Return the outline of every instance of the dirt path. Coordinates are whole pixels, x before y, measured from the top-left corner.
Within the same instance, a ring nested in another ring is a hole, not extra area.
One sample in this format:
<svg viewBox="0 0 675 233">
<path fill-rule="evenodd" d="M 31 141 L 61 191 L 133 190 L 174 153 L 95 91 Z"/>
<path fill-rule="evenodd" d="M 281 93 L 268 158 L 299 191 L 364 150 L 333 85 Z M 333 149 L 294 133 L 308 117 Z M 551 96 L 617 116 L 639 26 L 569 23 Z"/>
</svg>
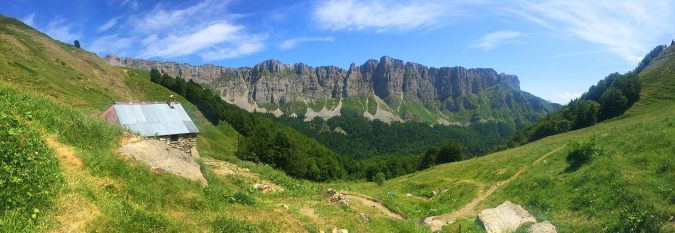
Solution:
<svg viewBox="0 0 675 233">
<path fill-rule="evenodd" d="M 475 215 L 477 214 L 477 210 L 475 208 L 478 204 L 494 193 L 497 189 L 509 183 L 517 178 L 524 172 L 532 165 L 535 165 L 542 161 L 549 156 L 561 149 L 565 147 L 564 145 L 553 150 L 542 156 L 536 160 L 530 165 L 526 165 L 517 170 L 515 174 L 508 179 L 498 182 L 494 184 L 484 192 L 480 193 L 470 202 L 460 209 L 451 213 L 443 215 L 437 216 L 431 216 L 424 219 L 424 223 L 434 232 L 441 230 L 441 228 L 447 224 L 454 222 L 458 218 L 462 216 Z"/>
<path fill-rule="evenodd" d="M 384 214 L 388 217 L 398 220 L 403 220 L 404 218 L 403 216 L 392 211 L 381 203 L 381 202 L 373 198 L 357 193 L 343 193 L 348 196 L 349 199 L 353 200 L 357 200 L 363 204 L 367 206 L 373 207 L 375 208 Z"/>
<path fill-rule="evenodd" d="M 55 211 L 54 221 L 57 222 L 47 232 L 84 232 L 89 222 L 95 219 L 100 215 L 100 211 L 96 205 L 88 198 L 77 192 L 71 191 L 79 188 L 83 185 L 95 183 L 101 183 L 101 181 L 88 175 L 82 168 L 82 161 L 75 154 L 75 150 L 71 147 L 62 144 L 52 138 L 48 137 L 46 141 L 49 147 L 55 151 L 57 156 L 64 171 L 64 176 L 66 180 L 66 189 L 63 194 L 59 197 Z"/>
</svg>

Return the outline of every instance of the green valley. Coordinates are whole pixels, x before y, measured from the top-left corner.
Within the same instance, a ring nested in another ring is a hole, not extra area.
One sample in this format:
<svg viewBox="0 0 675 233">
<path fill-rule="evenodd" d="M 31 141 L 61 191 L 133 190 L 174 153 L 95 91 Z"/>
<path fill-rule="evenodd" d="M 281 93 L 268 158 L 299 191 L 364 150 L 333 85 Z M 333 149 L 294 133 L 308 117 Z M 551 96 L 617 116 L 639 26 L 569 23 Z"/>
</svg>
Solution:
<svg viewBox="0 0 675 233">
<path fill-rule="evenodd" d="M 427 81 L 414 82 L 406 75 L 406 92 L 397 93 L 384 87 L 398 87 L 395 76 L 402 73 L 377 68 L 378 60 L 371 60 L 359 68 L 360 75 L 382 72 L 380 81 L 373 81 L 373 89 L 342 90 L 360 95 L 331 98 L 325 80 L 337 80 L 338 67 L 311 68 L 305 65 L 286 65 L 271 61 L 214 78 L 211 82 L 149 68 L 112 66 L 109 58 L 57 41 L 16 19 L 0 15 L 0 232 L 491 232 L 482 212 L 508 202 L 521 206 L 537 222 L 550 222 L 558 232 L 675 232 L 675 44 L 655 48 L 633 72 L 611 74 L 579 98 L 561 108 L 515 87 L 517 79 L 490 69 L 428 68 L 429 72 L 448 72 L 449 77 L 466 77 L 468 89 L 437 89 L 449 98 L 435 99 L 409 85 L 428 85 Z M 179 103 L 197 127 L 195 151 L 183 159 L 195 162 L 206 182 L 191 181 L 170 171 L 173 167 L 152 167 L 137 158 L 125 155 L 121 149 L 135 140 L 164 140 L 158 135 L 143 138 L 121 124 L 111 124 L 100 116 L 116 102 L 158 102 L 174 108 L 173 102 Z M 304 79 L 315 73 L 323 79 L 309 91 L 279 95 L 275 86 L 282 79 L 275 74 L 295 74 Z M 257 71 L 267 84 L 256 89 L 257 103 L 239 83 L 244 74 Z M 423 66 L 383 57 L 380 67 L 391 65 L 393 70 L 421 70 Z M 533 221 L 497 232 L 529 232 Z M 298 93 L 312 97 L 311 101 L 290 101 Z M 256 108 L 283 110 L 284 115 L 275 116 L 273 111 L 258 113 Z M 377 120 L 376 115 L 403 119 L 407 122 Z M 345 71 L 345 83 L 358 75 Z M 337 108 L 339 116 L 325 117 Z M 438 78 L 440 83 L 459 79 Z"/>
</svg>

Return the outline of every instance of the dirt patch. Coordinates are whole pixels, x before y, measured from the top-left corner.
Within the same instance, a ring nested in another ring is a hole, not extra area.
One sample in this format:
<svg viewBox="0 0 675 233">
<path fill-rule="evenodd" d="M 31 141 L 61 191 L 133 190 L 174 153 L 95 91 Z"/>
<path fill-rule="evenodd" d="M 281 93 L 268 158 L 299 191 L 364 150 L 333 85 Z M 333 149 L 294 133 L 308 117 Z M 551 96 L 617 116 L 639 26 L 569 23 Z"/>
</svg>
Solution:
<svg viewBox="0 0 675 233">
<path fill-rule="evenodd" d="M 515 174 L 508 179 L 496 183 L 491 186 L 483 192 L 478 194 L 474 199 L 460 209 L 454 212 L 443 215 L 437 216 L 431 216 L 424 219 L 423 222 L 428 225 L 431 230 L 435 232 L 440 230 L 444 225 L 454 222 L 458 218 L 464 216 L 473 215 L 477 215 L 477 210 L 474 209 L 478 204 L 494 193 L 497 189 L 509 183 L 521 175 L 530 166 L 526 165 L 517 170 Z M 532 165 L 535 165 L 549 156 L 566 146 L 562 146 L 555 149 L 542 156 L 533 162 Z"/>
<path fill-rule="evenodd" d="M 88 223 L 95 219 L 100 215 L 100 211 L 97 206 L 93 204 L 91 200 L 79 193 L 66 191 L 58 199 L 54 219 L 56 223 L 52 227 L 48 232 L 85 232 Z M 85 173 L 82 169 L 82 163 L 81 158 L 77 157 L 73 148 L 62 144 L 49 136 L 46 140 L 48 146 L 54 150 L 65 172 L 66 184 L 66 190 L 71 190 L 76 189 L 78 185 L 86 184 L 89 185 L 102 183 L 102 181 L 94 178 Z"/>
<path fill-rule="evenodd" d="M 203 184 L 207 183 L 200 170 L 200 166 L 190 155 L 167 144 L 156 140 L 147 139 L 128 143 L 123 145 L 120 149 L 120 153 L 123 155 L 129 156 L 151 168 L 165 171 L 184 177 L 190 180 L 197 181 Z"/>
<path fill-rule="evenodd" d="M 75 155 L 73 149 L 67 146 L 62 145 L 52 138 L 47 138 L 46 142 L 47 142 L 48 146 L 53 149 L 56 153 L 58 158 L 63 165 L 67 168 L 73 168 L 77 169 L 81 168 L 82 164 L 82 160 Z"/>
<path fill-rule="evenodd" d="M 299 209 L 299 211 L 302 215 L 306 216 L 315 221 L 319 221 L 320 219 L 318 215 L 316 214 L 315 209 L 309 207 L 306 207 Z"/>
<path fill-rule="evenodd" d="M 392 211 L 381 203 L 381 202 L 375 199 L 361 194 L 355 193 L 344 193 L 352 200 L 356 200 L 360 202 L 364 205 L 369 206 L 375 208 L 386 216 L 393 219 L 399 220 L 403 220 L 404 218 L 403 216 Z"/>
<path fill-rule="evenodd" d="M 248 170 L 250 169 L 243 168 L 231 163 L 219 160 L 204 157 L 203 160 L 206 165 L 217 175 L 225 176 L 228 175 L 237 176 L 252 177 L 256 177 Z"/>
<path fill-rule="evenodd" d="M 263 193 L 269 193 L 279 191 L 284 191 L 283 188 L 273 183 L 268 180 L 261 180 L 256 174 L 252 173 L 249 169 L 240 167 L 234 164 L 224 161 L 212 159 L 213 158 L 203 157 L 202 160 L 211 170 L 214 174 L 222 176 L 230 176 L 241 177 L 258 181 L 251 187 Z"/>
</svg>

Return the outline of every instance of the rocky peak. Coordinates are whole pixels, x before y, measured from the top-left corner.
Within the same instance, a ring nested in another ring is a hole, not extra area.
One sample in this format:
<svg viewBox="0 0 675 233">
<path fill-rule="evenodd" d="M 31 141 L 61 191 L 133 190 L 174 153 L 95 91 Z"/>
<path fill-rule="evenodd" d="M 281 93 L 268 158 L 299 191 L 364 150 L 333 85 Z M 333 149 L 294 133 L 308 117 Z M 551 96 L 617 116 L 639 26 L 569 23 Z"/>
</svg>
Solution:
<svg viewBox="0 0 675 233">
<path fill-rule="evenodd" d="M 475 108 L 476 105 L 465 102 L 461 99 L 470 94 L 477 94 L 492 87 L 502 85 L 511 87 L 519 92 L 519 82 L 517 76 L 497 72 L 490 68 L 481 68 L 469 69 L 462 67 L 428 67 L 420 64 L 384 56 L 377 60 L 371 59 L 359 66 L 353 63 L 346 69 L 334 66 L 326 66 L 312 67 L 303 63 L 287 65 L 278 60 L 266 60 L 250 68 L 226 68 L 214 65 L 193 66 L 168 62 L 161 62 L 124 58 L 109 55 L 104 58 L 109 64 L 149 70 L 155 68 L 169 75 L 193 80 L 212 87 L 220 92 L 225 100 L 238 105 L 245 109 L 261 111 L 257 105 L 263 103 L 280 104 L 298 102 L 302 104 L 315 101 L 324 101 L 329 98 L 360 97 L 377 96 L 390 106 L 397 106 L 403 101 L 411 101 L 415 104 L 427 106 L 433 111 L 458 111 Z M 493 103 L 501 106 L 502 100 Z"/>
</svg>

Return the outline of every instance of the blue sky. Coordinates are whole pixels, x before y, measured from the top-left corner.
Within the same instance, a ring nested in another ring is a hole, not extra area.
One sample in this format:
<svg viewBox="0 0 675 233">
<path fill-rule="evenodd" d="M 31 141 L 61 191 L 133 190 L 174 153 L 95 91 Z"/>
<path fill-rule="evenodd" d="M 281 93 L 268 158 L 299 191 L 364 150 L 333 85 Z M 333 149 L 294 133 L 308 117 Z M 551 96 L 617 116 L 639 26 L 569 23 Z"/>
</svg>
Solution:
<svg viewBox="0 0 675 233">
<path fill-rule="evenodd" d="M 0 14 L 19 19 L 58 40 L 68 43 L 78 39 L 84 48 L 103 56 L 110 54 L 131 57 L 194 64 L 214 64 L 231 67 L 252 66 L 265 59 L 277 59 L 287 63 L 302 62 L 313 66 L 333 65 L 345 68 L 352 63 L 360 64 L 385 55 L 430 66 L 490 67 L 500 72 L 519 75 L 522 89 L 553 102 L 564 103 L 586 91 L 588 87 L 612 72 L 625 72 L 634 68 L 643 55 L 659 44 L 668 44 L 675 36 L 675 2 L 658 0 L 642 1 L 573 1 L 409 0 L 333 0 L 301 1 L 241 0 L 223 1 L 197 0 L 183 1 L 111 0 L 39 1 L 13 0 L 0 3 Z"/>
</svg>

